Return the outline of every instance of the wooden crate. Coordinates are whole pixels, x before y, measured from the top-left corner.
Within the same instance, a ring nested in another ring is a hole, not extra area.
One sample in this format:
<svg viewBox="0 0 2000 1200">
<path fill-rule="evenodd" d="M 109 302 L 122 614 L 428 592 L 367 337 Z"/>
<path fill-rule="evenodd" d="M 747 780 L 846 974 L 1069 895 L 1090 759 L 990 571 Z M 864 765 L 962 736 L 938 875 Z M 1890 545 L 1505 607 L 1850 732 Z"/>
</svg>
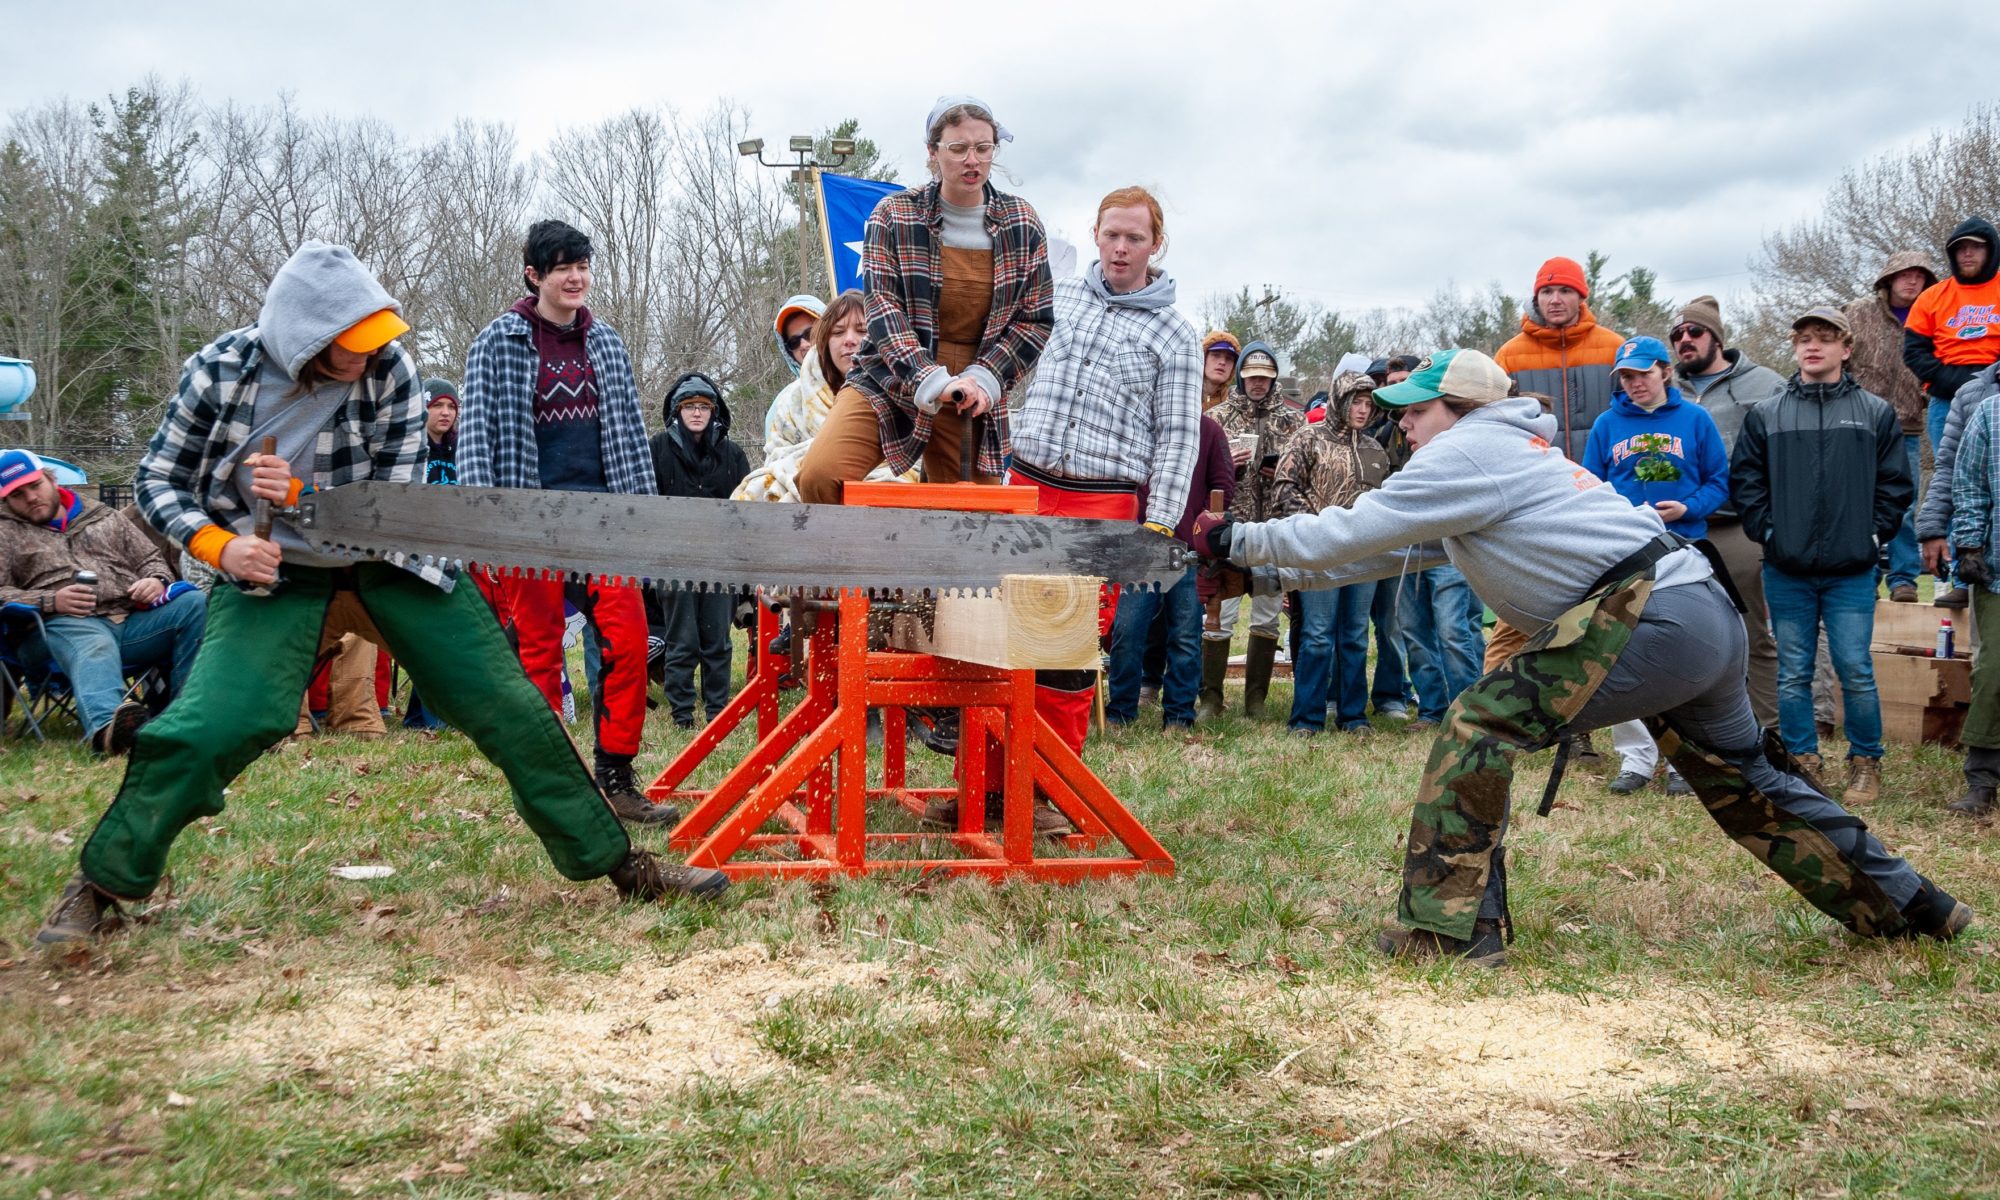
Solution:
<svg viewBox="0 0 2000 1200">
<path fill-rule="evenodd" d="M 1927 653 L 1935 649 L 1940 619 L 1949 618 L 1953 626 L 1955 651 L 1959 657 L 1969 658 L 1977 646 L 1977 636 L 1970 609 L 1942 609 L 1927 605 L 1877 600 L 1871 647 L 1879 652 L 1898 648 L 1922 650 Z"/>
<path fill-rule="evenodd" d="M 1905 744 L 1936 743 L 1955 748 L 1971 697 L 1970 659 L 1962 656 L 1944 660 L 1913 654 L 1877 651 L 1873 656 L 1885 740 Z"/>
</svg>

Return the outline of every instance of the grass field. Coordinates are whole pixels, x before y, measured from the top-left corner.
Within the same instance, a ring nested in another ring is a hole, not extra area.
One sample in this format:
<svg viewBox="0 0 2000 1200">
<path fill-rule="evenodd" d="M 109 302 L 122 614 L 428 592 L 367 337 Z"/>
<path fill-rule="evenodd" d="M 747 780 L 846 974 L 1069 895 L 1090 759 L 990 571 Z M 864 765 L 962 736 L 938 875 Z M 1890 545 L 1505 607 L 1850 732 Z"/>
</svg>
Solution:
<svg viewBox="0 0 2000 1200">
<path fill-rule="evenodd" d="M 1423 736 L 1284 738 L 1281 724 L 1226 720 L 1194 737 L 1164 737 L 1150 708 L 1142 725 L 1093 742 L 1087 759 L 1178 857 L 1179 875 L 1065 888 L 879 876 L 835 885 L 739 885 L 717 906 L 621 905 L 609 885 L 562 882 L 512 812 L 499 776 L 459 738 L 319 739 L 274 751 L 236 782 L 224 815 L 189 828 L 148 921 L 94 947 L 47 955 L 32 940 L 121 771 L 67 747 L 8 746 L 0 764 L 0 1195 L 39 1196 L 1590 1196 L 1968 1196 L 2000 1193 L 1999 836 L 1940 811 L 1957 787 L 1954 755 L 1894 749 L 1870 824 L 1983 914 L 1968 939 L 1951 946 L 1859 943 L 1811 910 L 1719 833 L 1691 799 L 1611 796 L 1589 772 L 1574 771 L 1552 820 L 1531 816 L 1547 757 L 1524 764 L 1510 862 L 1519 935 L 1508 970 L 1384 963 L 1369 944 L 1392 910 Z M 686 738 L 656 713 L 642 766 L 655 771 Z M 391 878 L 344 883 L 328 870 L 343 863 L 391 863 Z"/>
</svg>

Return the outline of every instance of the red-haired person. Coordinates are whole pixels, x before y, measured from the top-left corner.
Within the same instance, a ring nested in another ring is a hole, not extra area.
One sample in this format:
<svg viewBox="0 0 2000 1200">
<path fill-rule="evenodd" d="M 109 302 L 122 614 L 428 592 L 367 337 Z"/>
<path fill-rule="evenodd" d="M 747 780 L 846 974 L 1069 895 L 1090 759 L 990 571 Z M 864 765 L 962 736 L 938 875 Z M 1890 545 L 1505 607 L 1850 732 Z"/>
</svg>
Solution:
<svg viewBox="0 0 2000 1200">
<path fill-rule="evenodd" d="M 866 223 L 862 267 L 868 336 L 798 470 L 797 491 L 807 503 L 838 503 L 843 482 L 862 479 L 883 462 L 899 474 L 921 462 L 932 481 L 958 479 L 961 421 L 981 418 L 974 474 L 984 482 L 998 482 L 1012 451 L 1006 394 L 1039 357 L 1054 318 L 1045 232 L 1033 207 L 988 182 L 998 145 L 1013 138 L 984 102 L 969 96 L 941 96 L 926 120 L 926 155 L 933 182 L 885 198 Z"/>
<path fill-rule="evenodd" d="M 1027 394 L 1014 416 L 1014 480 L 1037 488 L 1039 514 L 1129 521 L 1142 518 L 1146 528 L 1168 538 L 1182 519 L 1199 449 L 1203 362 L 1198 332 L 1174 308 L 1177 292 L 1173 278 L 1153 263 L 1165 244 L 1164 216 L 1156 199 L 1142 187 L 1126 187 L 1103 197 L 1092 232 L 1100 259 L 1083 274 L 1055 283 L 1055 324 Z M 1037 675 L 1037 708 L 1044 720 L 1075 751 L 1084 745 L 1096 681 L 1092 671 L 1039 671 Z M 1052 808 L 1037 806 L 1037 828 L 1058 831 L 1066 824 Z M 957 825 L 956 802 L 943 802 L 928 815 L 938 823 Z M 1116 594 L 1109 591 L 1100 620 L 1100 631 L 1108 631 Z M 1148 488 L 1146 512 L 1137 510 L 1140 487 Z"/>
</svg>

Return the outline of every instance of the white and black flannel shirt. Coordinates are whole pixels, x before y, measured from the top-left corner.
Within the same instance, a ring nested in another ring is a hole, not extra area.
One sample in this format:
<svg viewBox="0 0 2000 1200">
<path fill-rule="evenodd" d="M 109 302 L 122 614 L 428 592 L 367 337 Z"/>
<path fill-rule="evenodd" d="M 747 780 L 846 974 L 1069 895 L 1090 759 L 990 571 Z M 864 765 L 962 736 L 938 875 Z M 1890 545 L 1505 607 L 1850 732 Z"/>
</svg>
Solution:
<svg viewBox="0 0 2000 1200">
<path fill-rule="evenodd" d="M 1203 358 L 1197 330 L 1171 306 L 1140 309 L 1108 300 L 1081 277 L 1058 280 L 1054 296 L 1055 323 L 1024 401 L 1012 414 L 1015 460 L 1040 473 L 1064 479 L 1145 484 L 1150 488 L 1145 519 L 1172 530 L 1183 515 L 1199 449 Z"/>
<path fill-rule="evenodd" d="M 256 324 L 224 334 L 185 361 L 179 387 L 134 476 L 135 499 L 150 523 L 183 549 L 200 529 L 215 523 L 239 535 L 252 533 L 255 519 L 232 484 L 232 464 L 253 431 L 259 368 L 265 353 Z M 378 352 L 318 434 L 309 474 L 293 464 L 294 473 L 317 490 L 364 480 L 410 482 L 420 478 L 425 458 L 425 393 L 414 361 L 397 341 Z M 448 568 L 395 556 L 388 559 L 448 591 L 454 578 Z M 255 592 L 268 590 L 231 579 L 243 590 Z"/>
</svg>

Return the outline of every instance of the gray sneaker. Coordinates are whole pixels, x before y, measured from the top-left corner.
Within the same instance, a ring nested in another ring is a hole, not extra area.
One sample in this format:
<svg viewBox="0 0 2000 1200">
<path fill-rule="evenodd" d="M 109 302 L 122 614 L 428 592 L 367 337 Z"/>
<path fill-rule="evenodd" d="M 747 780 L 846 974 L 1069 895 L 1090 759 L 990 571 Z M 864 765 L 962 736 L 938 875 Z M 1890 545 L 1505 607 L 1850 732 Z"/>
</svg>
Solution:
<svg viewBox="0 0 2000 1200">
<path fill-rule="evenodd" d="M 621 863 L 609 873 L 609 878 L 625 900 L 658 900 L 670 895 L 680 895 L 691 899 L 710 900 L 729 887 L 729 878 L 720 870 L 670 863 L 647 851 L 632 849 Z"/>
<path fill-rule="evenodd" d="M 93 939 L 114 931 L 122 925 L 122 912 L 116 899 L 91 885 L 79 869 L 69 880 L 56 907 L 35 936 L 38 943 L 52 945 Z"/>
<path fill-rule="evenodd" d="M 1683 796 L 1694 795 L 1695 791 L 1683 776 L 1677 773 L 1669 773 L 1665 789 L 1668 795 Z"/>
<path fill-rule="evenodd" d="M 1627 770 L 1621 772 L 1608 786 L 1608 790 L 1618 795 L 1629 795 L 1643 790 L 1651 783 L 1651 776 L 1634 771 Z"/>
</svg>

